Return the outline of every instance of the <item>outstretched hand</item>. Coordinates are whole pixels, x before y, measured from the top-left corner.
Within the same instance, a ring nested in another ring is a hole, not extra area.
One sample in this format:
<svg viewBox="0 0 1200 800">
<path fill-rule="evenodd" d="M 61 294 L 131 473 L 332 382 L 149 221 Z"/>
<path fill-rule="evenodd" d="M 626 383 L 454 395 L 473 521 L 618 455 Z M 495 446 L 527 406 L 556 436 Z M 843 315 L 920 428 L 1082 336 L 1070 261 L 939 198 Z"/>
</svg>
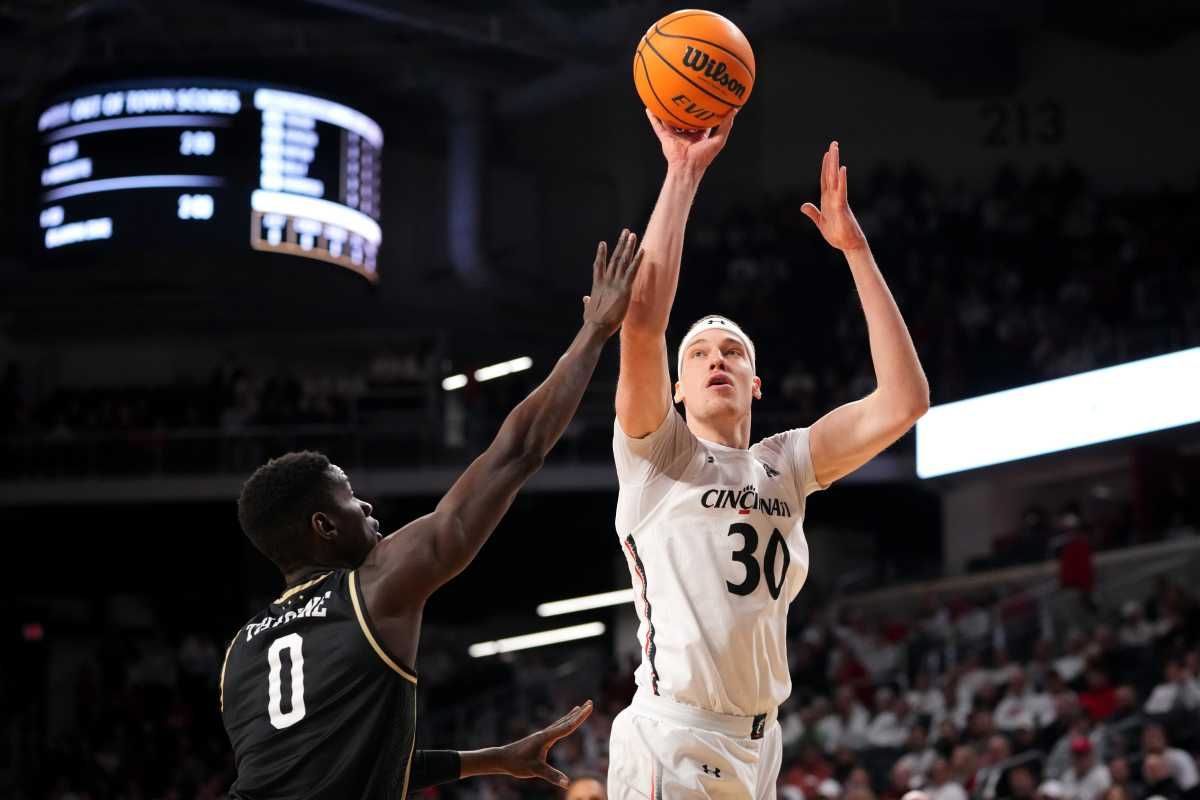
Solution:
<svg viewBox="0 0 1200 800">
<path fill-rule="evenodd" d="M 503 772 L 513 777 L 522 779 L 539 778 L 555 785 L 565 787 L 568 783 L 568 776 L 550 765 L 547 760 L 549 752 L 558 741 L 574 733 L 591 714 L 593 706 L 590 700 L 581 706 L 577 706 L 569 713 L 545 728 L 500 748 L 500 765 Z"/>
<path fill-rule="evenodd" d="M 607 244 L 602 240 L 598 246 L 593 266 L 593 282 L 591 294 L 584 297 L 584 321 L 599 325 L 609 337 L 619 329 L 629 307 L 633 284 L 645 253 L 637 247 L 637 236 L 626 229 L 621 233 L 612 256 L 607 257 Z"/>
<path fill-rule="evenodd" d="M 847 168 L 840 165 L 839 144 L 834 140 L 823 157 L 820 176 L 821 195 L 819 208 L 811 203 L 804 203 L 801 210 L 816 225 L 827 242 L 834 247 L 845 252 L 867 247 L 866 238 L 848 204 Z"/>
<path fill-rule="evenodd" d="M 731 131 L 738 109 L 732 109 L 715 128 L 697 131 L 685 131 L 672 128 L 660 120 L 647 109 L 646 115 L 654 132 L 660 141 L 664 155 L 669 165 L 686 165 L 701 170 L 706 169 L 725 145 Z"/>
</svg>

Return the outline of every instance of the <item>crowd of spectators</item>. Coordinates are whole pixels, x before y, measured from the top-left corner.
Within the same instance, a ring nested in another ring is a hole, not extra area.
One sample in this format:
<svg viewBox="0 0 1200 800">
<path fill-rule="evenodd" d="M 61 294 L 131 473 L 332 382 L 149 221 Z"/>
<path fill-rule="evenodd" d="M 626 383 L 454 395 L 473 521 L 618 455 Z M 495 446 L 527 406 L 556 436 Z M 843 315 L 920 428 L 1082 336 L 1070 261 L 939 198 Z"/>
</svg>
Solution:
<svg viewBox="0 0 1200 800">
<path fill-rule="evenodd" d="M 788 649 L 794 692 L 779 712 L 785 755 L 778 786 L 785 800 L 896 800 L 916 788 L 939 800 L 1195 800 L 1200 792 L 1196 766 L 1200 738 L 1200 602 L 1179 584 L 1163 578 L 1148 597 L 1101 611 L 1067 629 L 1026 598 L 954 597 L 889 617 L 875 611 L 829 606 L 794 621 Z M 110 798 L 169 798 L 193 800 L 221 797 L 235 773 L 215 701 L 223 642 L 219 635 L 194 633 L 170 639 L 149 622 L 136 632 L 112 633 L 64 651 L 37 670 L 56 681 L 45 711 L 12 715 L 9 723 L 25 732 L 27 749 L 10 796 L 32 800 L 106 800 Z M 605 775 L 610 723 L 633 695 L 632 662 L 617 665 L 593 647 L 527 652 L 503 659 L 468 660 L 451 640 L 431 631 L 422 649 L 421 741 L 424 746 L 466 749 L 514 740 L 549 722 L 585 698 L 594 698 L 597 710 L 578 734 L 556 746 L 551 762 L 569 774 Z M 485 778 L 426 790 L 429 800 L 513 800 L 557 797 L 549 785 Z M 34 747 L 27 736 L 41 732 L 49 748 Z M 20 657 L 6 660 L 5 670 L 19 669 Z"/>
<path fill-rule="evenodd" d="M 1088 184 L 1086 177 L 1074 169 L 1043 169 L 1024 177 L 1012 168 L 999 171 L 987 191 L 972 191 L 960 182 L 946 187 L 916 168 L 880 169 L 852 189 L 851 204 L 866 232 L 881 269 L 908 322 L 937 404 L 1200 344 L 1200 309 L 1190 300 L 1200 294 L 1200 271 L 1195 263 L 1200 234 L 1189 222 L 1200 210 L 1200 191 L 1106 192 Z M 699 315 L 725 309 L 753 335 L 771 380 L 782 391 L 766 397 L 764 409 L 779 404 L 807 419 L 836 404 L 864 395 L 874 384 L 861 309 L 847 270 L 799 211 L 804 196 L 798 193 L 735 209 L 720 219 L 697 219 L 691 224 L 677 303 Z"/>
<path fill-rule="evenodd" d="M 938 403 L 1200 344 L 1200 272 L 1193 260 L 1200 249 L 1200 230 L 1191 222 L 1200 212 L 1200 192 L 1147 191 L 1106 192 L 1090 185 L 1079 171 L 1042 169 L 1027 177 L 1004 168 L 983 192 L 959 183 L 943 186 L 918 168 L 879 168 L 854 190 L 853 205 L 909 325 Z M 680 314 L 725 313 L 741 321 L 756 340 L 768 391 L 757 408 L 759 414 L 786 413 L 792 419 L 811 420 L 831 406 L 867 394 L 874 382 L 862 314 L 847 271 L 799 211 L 802 199 L 797 193 L 736 207 L 716 219 L 699 215 L 691 223 L 677 305 Z M 51 443 L 88 433 L 141 434 L 198 428 L 236 434 L 251 426 L 364 423 L 353 411 L 373 375 L 285 370 L 274 373 L 227 367 L 206 379 L 183 379 L 167 386 L 96 390 L 32 387 L 13 364 L 0 385 L 5 434 L 35 434 Z M 434 362 L 425 358 L 390 360 L 394 377 L 430 391 L 416 394 L 431 419 L 455 419 L 463 398 L 438 391 Z M 439 447 L 477 446 L 491 427 L 448 424 Z M 602 436 L 594 443 L 602 457 L 608 448 Z M 550 363 L 555 354 L 543 353 L 539 363 Z M 490 385 L 482 394 L 508 390 Z"/>
<path fill-rule="evenodd" d="M 818 614 L 797 629 L 788 648 L 794 694 L 779 712 L 785 750 L 778 795 L 786 800 L 898 800 L 911 790 L 923 790 L 933 800 L 1189 800 L 1200 797 L 1200 645 L 1200 606 L 1195 598 L 1170 581 L 1162 581 L 1145 601 L 1129 601 L 1064 632 L 1032 606 L 960 598 L 928 606 L 911 621 L 877 622 L 867 613 Z M 607 766 L 607 740 L 613 716 L 627 704 L 633 686 L 629 669 L 613 673 L 600 689 L 596 714 L 574 739 L 555 753 L 555 764 L 569 773 L 604 774 Z M 512 800 L 539 795 L 526 786 L 498 780 L 482 780 L 430 792 L 431 796 L 476 800 Z M 532 680 L 542 690 L 529 701 L 536 718 L 549 719 L 556 706 L 568 701 L 561 681 Z M 490 719 L 487 704 L 471 706 L 473 724 L 485 741 L 495 733 L 478 722 Z M 512 733 L 527 727 L 528 714 L 501 714 Z"/>
</svg>

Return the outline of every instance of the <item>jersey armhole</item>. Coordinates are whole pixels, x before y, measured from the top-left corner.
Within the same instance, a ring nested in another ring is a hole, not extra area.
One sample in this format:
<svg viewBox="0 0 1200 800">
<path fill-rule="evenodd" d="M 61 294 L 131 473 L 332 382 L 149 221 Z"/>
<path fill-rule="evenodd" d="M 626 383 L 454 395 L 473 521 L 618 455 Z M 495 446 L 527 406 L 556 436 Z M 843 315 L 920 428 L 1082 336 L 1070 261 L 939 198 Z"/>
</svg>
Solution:
<svg viewBox="0 0 1200 800">
<path fill-rule="evenodd" d="M 220 710 L 223 714 L 224 708 L 224 695 L 225 677 L 229 661 L 234 645 L 244 629 L 245 626 L 238 629 L 228 646 L 225 654 L 221 670 L 219 684 L 219 702 Z"/>
<path fill-rule="evenodd" d="M 348 576 L 349 590 L 354 611 L 361 630 L 372 648 L 381 659 L 394 671 L 413 684 L 418 683 L 415 671 L 403 666 L 384 649 L 377 634 L 366 613 L 365 599 L 361 594 L 361 589 L 357 577 L 357 570 L 353 570 Z"/>
</svg>

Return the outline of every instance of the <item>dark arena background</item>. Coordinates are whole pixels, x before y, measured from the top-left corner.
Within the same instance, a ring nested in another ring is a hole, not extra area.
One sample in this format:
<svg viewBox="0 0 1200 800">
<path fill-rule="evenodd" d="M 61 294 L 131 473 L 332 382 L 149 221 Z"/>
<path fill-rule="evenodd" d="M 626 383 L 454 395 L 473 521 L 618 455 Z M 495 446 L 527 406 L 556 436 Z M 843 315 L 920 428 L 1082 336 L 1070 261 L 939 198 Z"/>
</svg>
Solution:
<svg viewBox="0 0 1200 800">
<path fill-rule="evenodd" d="M 0 797 L 24 800 L 199 800 L 226 796 L 237 771 L 217 701 L 223 654 L 234 632 L 282 591 L 283 580 L 240 531 L 235 499 L 254 467 L 290 449 L 319 449 L 344 468 L 387 532 L 429 511 L 520 399 L 545 377 L 576 331 L 597 240 L 644 229 L 666 168 L 629 74 L 637 38 L 674 5 L 630 0 L 526 0 L 519 2 L 0 0 L 0 529 L 4 534 L 0 629 Z M 1200 791 L 1200 309 L 1200 5 L 1191 2 L 748 0 L 708 6 L 736 22 L 754 46 L 758 82 L 692 206 L 669 348 L 701 313 L 727 313 L 755 337 L 765 398 L 754 406 L 754 438 L 803 425 L 875 388 L 862 310 L 844 262 L 798 210 L 818 197 L 817 164 L 832 138 L 849 166 L 850 200 L 908 325 L 931 388 L 932 407 L 914 430 L 859 471 L 813 497 L 805 515 L 811 572 L 789 615 L 788 654 L 794 690 L 779 712 L 785 750 L 777 793 L 788 800 L 895 800 L 915 788 L 938 800 L 1196 800 Z M 618 344 L 608 345 L 577 416 L 473 564 L 428 602 L 419 651 L 418 747 L 472 749 L 519 739 L 590 698 L 596 711 L 549 759 L 568 775 L 606 775 L 610 723 L 631 700 L 640 649 L 631 580 L 614 526 L 613 406 Z M 563 798 L 549 783 L 480 776 L 420 792 L 421 798 Z M 604 594 L 572 611 L 541 604 Z"/>
</svg>

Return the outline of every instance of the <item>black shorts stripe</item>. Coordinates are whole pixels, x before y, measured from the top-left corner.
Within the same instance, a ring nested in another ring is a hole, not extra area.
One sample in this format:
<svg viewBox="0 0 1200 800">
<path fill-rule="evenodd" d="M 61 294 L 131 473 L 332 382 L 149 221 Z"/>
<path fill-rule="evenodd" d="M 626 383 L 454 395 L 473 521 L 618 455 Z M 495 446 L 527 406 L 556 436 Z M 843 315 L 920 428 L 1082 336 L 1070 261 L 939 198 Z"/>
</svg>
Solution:
<svg viewBox="0 0 1200 800">
<path fill-rule="evenodd" d="M 635 566 L 642 583 L 642 599 L 645 610 L 648 629 L 645 649 L 651 673 L 652 690 L 655 695 L 659 695 L 658 686 L 659 677 L 656 669 L 655 660 L 656 649 L 654 641 L 655 630 L 652 620 L 652 611 L 648 596 L 648 584 L 645 569 L 638 553 L 636 544 L 631 533 L 626 538 L 625 543 L 634 561 Z"/>
</svg>

